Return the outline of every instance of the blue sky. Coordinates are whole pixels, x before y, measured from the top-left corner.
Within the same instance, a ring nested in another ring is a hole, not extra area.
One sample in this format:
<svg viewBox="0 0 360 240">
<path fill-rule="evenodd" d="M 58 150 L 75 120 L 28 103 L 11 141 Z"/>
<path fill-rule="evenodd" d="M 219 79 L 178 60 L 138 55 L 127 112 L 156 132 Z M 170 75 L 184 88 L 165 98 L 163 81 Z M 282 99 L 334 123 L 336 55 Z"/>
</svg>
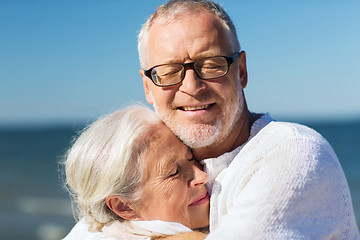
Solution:
<svg viewBox="0 0 360 240">
<path fill-rule="evenodd" d="M 0 8 L 0 125 L 25 124 L 49 124 L 65 122 L 90 121 L 102 115 L 133 102 L 145 102 L 140 75 L 136 41 L 138 31 L 145 20 L 164 1 L 156 0 L 127 1 L 103 0 L 51 1 L 41 0 L 1 0 Z M 250 110 L 258 112 L 269 112 L 277 118 L 303 119 L 316 120 L 320 119 L 335 120 L 360 119 L 360 1 L 355 0 L 341 1 L 329 0 L 307 1 L 256 1 L 223 0 L 219 1 L 228 12 L 236 25 L 241 46 L 246 51 L 249 79 L 245 93 Z"/>
</svg>

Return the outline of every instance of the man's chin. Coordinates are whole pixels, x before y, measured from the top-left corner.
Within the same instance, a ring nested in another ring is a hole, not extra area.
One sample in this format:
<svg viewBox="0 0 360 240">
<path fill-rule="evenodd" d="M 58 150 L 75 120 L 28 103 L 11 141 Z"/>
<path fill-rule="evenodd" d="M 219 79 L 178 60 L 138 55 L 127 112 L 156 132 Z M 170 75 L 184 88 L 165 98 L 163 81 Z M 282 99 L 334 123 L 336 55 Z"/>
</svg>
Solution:
<svg viewBox="0 0 360 240">
<path fill-rule="evenodd" d="M 175 135 L 186 145 L 194 149 L 203 148 L 211 145 L 218 141 L 218 139 L 221 134 L 221 130 L 223 129 L 223 125 L 219 119 L 214 123 L 205 123 L 202 121 L 198 122 L 200 119 L 194 119 L 194 121 L 186 121 L 186 120 L 177 116 L 166 113 L 154 105 L 155 110 L 166 126 L 170 128 Z"/>
<path fill-rule="evenodd" d="M 184 127 L 173 129 L 172 129 L 176 136 L 177 135 L 183 142 L 183 143 L 191 148 L 195 149 L 207 147 L 217 142 L 218 139 L 221 132 L 221 131 L 218 127 L 210 126 L 206 126 L 196 125 L 198 126 L 190 127 Z"/>
</svg>

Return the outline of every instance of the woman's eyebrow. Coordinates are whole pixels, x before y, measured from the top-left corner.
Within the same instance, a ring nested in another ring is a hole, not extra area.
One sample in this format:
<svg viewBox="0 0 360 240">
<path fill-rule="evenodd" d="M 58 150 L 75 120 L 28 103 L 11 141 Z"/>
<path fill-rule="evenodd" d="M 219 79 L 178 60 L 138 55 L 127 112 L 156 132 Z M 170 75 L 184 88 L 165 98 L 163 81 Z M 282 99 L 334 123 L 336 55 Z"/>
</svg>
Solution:
<svg viewBox="0 0 360 240">
<path fill-rule="evenodd" d="M 168 171 L 170 171 L 172 167 L 176 164 L 177 161 L 176 158 L 172 157 L 173 158 L 161 159 L 157 164 L 157 169 L 156 169 L 158 174 L 160 175 L 164 175 L 168 174 Z"/>
</svg>

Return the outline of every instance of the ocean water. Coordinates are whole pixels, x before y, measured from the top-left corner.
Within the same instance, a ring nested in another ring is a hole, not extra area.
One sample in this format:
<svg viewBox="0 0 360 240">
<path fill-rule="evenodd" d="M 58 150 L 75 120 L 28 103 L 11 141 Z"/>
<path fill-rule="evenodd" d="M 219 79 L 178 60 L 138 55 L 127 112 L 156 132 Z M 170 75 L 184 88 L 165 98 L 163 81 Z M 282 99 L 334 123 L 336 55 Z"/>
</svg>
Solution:
<svg viewBox="0 0 360 240">
<path fill-rule="evenodd" d="M 72 216 L 71 204 L 66 192 L 62 187 L 62 181 L 58 163 L 70 145 L 72 139 L 76 132 L 82 128 L 79 124 L 71 126 L 62 126 L 27 128 L 0 128 L 0 239 L 25 240 L 45 240 L 60 239 L 67 234 L 75 222 Z M 318 131 L 330 142 L 338 156 L 347 178 L 351 193 L 358 225 L 360 224 L 360 121 L 355 122 L 317 123 L 303 123 Z"/>
</svg>

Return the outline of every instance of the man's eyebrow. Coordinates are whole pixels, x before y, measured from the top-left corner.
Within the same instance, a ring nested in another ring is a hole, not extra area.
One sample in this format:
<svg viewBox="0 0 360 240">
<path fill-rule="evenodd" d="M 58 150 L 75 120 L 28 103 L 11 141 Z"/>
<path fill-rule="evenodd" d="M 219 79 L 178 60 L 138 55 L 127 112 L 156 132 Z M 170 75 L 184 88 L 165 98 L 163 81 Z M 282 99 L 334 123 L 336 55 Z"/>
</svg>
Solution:
<svg viewBox="0 0 360 240">
<path fill-rule="evenodd" d="M 205 58 L 214 57 L 220 56 L 224 56 L 227 55 L 223 53 L 219 53 L 218 51 L 213 52 L 215 51 L 204 51 L 200 53 L 195 56 L 193 60 L 195 61 L 200 60 Z"/>
<path fill-rule="evenodd" d="M 191 57 L 184 59 L 172 59 L 174 58 L 168 59 L 166 59 L 161 63 L 153 65 L 155 66 L 167 64 L 182 64 L 186 62 L 191 62 L 201 60 L 205 58 L 213 57 L 218 56 L 223 56 L 223 54 L 219 54 L 208 52 L 203 52 L 201 53 L 200 53 L 196 56 L 193 58 L 189 58 Z"/>
<path fill-rule="evenodd" d="M 155 65 L 171 64 L 183 63 L 184 61 L 182 60 L 171 58 L 167 59 L 165 59 L 160 63 Z"/>
</svg>

